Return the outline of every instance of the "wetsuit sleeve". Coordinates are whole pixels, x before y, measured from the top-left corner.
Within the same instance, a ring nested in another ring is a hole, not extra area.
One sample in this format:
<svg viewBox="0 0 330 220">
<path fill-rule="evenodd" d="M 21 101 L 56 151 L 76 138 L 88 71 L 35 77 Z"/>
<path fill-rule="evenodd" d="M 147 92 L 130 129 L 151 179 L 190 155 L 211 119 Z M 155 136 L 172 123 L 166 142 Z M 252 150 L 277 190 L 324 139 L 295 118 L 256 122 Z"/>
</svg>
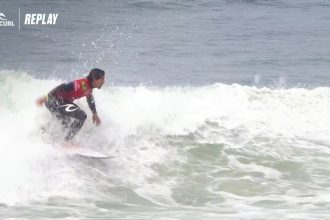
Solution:
<svg viewBox="0 0 330 220">
<path fill-rule="evenodd" d="M 54 97 L 61 97 L 63 93 L 67 92 L 74 91 L 74 82 L 69 82 L 71 83 L 65 83 L 61 84 L 53 89 L 53 90 L 50 91 L 48 95 L 50 95 Z"/>
<path fill-rule="evenodd" d="M 89 107 L 93 113 L 97 113 L 96 110 L 95 101 L 93 95 L 90 95 L 86 96 L 86 97 Z"/>
</svg>

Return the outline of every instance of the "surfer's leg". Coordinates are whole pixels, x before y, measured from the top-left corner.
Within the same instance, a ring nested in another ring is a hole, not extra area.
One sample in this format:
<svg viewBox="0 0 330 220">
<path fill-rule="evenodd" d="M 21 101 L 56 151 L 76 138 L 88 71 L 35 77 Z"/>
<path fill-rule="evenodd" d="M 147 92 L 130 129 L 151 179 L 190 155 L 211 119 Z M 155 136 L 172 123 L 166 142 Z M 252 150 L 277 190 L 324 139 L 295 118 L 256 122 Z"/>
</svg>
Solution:
<svg viewBox="0 0 330 220">
<path fill-rule="evenodd" d="M 65 138 L 66 141 L 72 140 L 72 139 L 82 127 L 87 117 L 86 113 L 83 111 L 82 111 L 77 105 L 78 109 L 71 113 L 70 114 L 74 119 L 73 123 L 69 126 L 69 130 L 66 135 Z"/>
<path fill-rule="evenodd" d="M 68 141 L 72 139 L 82 127 L 87 117 L 86 113 L 80 109 L 77 105 L 71 102 L 65 102 L 61 100 L 53 99 L 46 101 L 46 106 L 56 117 L 62 121 L 62 125 L 64 125 L 68 130 L 64 140 Z M 75 120 L 70 125 L 71 118 Z"/>
<path fill-rule="evenodd" d="M 48 109 L 57 119 L 61 121 L 62 126 L 66 129 L 70 128 L 69 127 L 70 119 L 70 117 L 66 116 L 64 111 L 60 108 L 58 107 L 60 106 L 67 103 L 61 100 L 56 99 L 52 97 L 48 97 L 48 98 L 45 104 Z"/>
<path fill-rule="evenodd" d="M 82 127 L 87 117 L 86 113 L 79 108 L 80 107 L 73 103 L 65 103 L 57 107 L 59 113 L 60 113 L 63 118 L 64 123 L 70 123 L 68 122 L 72 120 L 66 121 L 64 121 L 69 119 L 67 118 L 73 119 L 73 121 L 71 124 L 67 124 L 68 130 L 65 136 L 65 140 L 68 141 L 72 139 Z"/>
<path fill-rule="evenodd" d="M 60 104 L 60 101 L 55 99 L 55 98 L 48 96 L 48 98 L 46 102 L 45 101 L 45 106 L 47 107 L 50 112 L 54 114 L 54 113 L 58 112 L 58 109 L 57 109 Z"/>
</svg>

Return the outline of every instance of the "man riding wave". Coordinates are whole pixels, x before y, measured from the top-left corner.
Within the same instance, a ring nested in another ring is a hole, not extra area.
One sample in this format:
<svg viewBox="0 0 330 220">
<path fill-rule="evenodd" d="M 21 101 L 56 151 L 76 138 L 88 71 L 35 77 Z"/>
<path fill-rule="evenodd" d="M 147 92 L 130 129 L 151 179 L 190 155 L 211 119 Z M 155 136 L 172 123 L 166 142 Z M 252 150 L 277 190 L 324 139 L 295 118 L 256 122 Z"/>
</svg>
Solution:
<svg viewBox="0 0 330 220">
<path fill-rule="evenodd" d="M 86 97 L 88 105 L 91 110 L 93 114 L 92 120 L 95 125 L 100 125 L 101 121 L 97 113 L 94 98 L 92 94 L 94 88 L 101 88 L 105 81 L 105 72 L 100 69 L 96 68 L 92 69 L 86 78 L 78 79 L 71 82 L 61 84 L 52 90 L 45 96 L 41 97 L 36 100 L 36 104 L 41 107 L 41 106 L 45 105 L 51 113 L 57 117 L 61 121 L 63 126 L 67 128 L 67 132 L 65 136 L 65 140 L 68 144 L 74 137 L 82 127 L 87 117 L 86 113 L 77 105 L 73 101 L 82 97 Z M 71 119 L 74 121 L 70 124 Z"/>
</svg>

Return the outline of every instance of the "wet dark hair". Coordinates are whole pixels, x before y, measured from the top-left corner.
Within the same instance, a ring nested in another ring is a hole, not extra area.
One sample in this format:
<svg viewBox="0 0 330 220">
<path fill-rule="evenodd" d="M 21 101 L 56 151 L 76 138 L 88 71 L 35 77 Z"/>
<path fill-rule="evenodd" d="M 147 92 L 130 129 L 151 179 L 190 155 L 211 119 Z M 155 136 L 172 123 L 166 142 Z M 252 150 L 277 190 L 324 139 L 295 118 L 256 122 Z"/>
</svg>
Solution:
<svg viewBox="0 0 330 220">
<path fill-rule="evenodd" d="M 92 69 L 89 73 L 87 77 L 87 79 L 91 81 L 100 79 L 101 78 L 105 75 L 105 72 L 102 70 L 97 68 L 93 68 L 95 69 Z"/>
</svg>

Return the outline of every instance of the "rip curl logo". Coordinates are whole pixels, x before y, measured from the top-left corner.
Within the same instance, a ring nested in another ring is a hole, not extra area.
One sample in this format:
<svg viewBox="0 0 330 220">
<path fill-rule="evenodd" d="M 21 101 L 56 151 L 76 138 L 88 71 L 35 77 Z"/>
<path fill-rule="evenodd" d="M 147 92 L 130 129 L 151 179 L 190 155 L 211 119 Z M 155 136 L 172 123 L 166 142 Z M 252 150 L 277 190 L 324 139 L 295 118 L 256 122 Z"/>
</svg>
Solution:
<svg viewBox="0 0 330 220">
<path fill-rule="evenodd" d="M 13 27 L 15 26 L 13 21 L 12 20 L 8 20 L 5 15 L 4 13 L 0 12 L 0 27 Z"/>
<path fill-rule="evenodd" d="M 72 112 L 77 110 L 78 108 L 78 107 L 72 104 L 67 104 L 59 106 L 59 108 L 65 108 L 65 111 L 68 112 Z"/>
<path fill-rule="evenodd" d="M 0 20 L 8 20 L 6 19 L 4 14 L 0 12 Z"/>
</svg>

